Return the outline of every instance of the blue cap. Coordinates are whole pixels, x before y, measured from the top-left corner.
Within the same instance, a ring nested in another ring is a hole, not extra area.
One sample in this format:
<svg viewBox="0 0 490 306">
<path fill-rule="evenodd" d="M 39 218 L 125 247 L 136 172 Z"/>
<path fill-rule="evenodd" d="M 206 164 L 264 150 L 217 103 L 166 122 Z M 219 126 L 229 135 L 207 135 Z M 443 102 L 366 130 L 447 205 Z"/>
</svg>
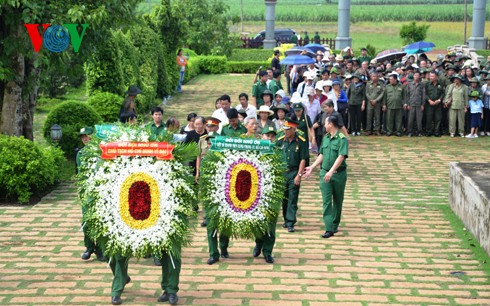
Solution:
<svg viewBox="0 0 490 306">
<path fill-rule="evenodd" d="M 332 85 L 340 85 L 341 84 L 338 80 L 334 80 L 332 83 Z"/>
<path fill-rule="evenodd" d="M 281 100 L 281 104 L 285 104 L 283 105 L 289 104 L 290 100 L 290 97 L 286 96 L 284 96 Z"/>
</svg>

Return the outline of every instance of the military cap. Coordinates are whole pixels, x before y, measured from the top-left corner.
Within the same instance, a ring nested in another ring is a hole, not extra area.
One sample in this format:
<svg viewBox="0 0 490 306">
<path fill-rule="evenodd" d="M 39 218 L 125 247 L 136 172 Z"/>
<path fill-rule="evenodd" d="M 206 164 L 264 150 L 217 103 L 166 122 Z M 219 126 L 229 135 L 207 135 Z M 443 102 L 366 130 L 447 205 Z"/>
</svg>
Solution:
<svg viewBox="0 0 490 306">
<path fill-rule="evenodd" d="M 287 130 L 294 127 L 295 128 L 297 128 L 299 126 L 299 122 L 291 118 L 285 118 L 285 121 L 283 127 L 284 130 Z"/>
<path fill-rule="evenodd" d="M 141 89 L 140 89 L 135 85 L 131 85 L 125 93 L 126 94 L 132 96 L 134 96 L 141 93 L 142 92 Z"/>
<path fill-rule="evenodd" d="M 271 97 L 271 101 L 273 99 L 273 95 L 271 91 L 269 90 L 265 90 L 261 95 L 262 99 L 265 95 L 269 95 Z"/>
<path fill-rule="evenodd" d="M 469 82 L 472 83 L 479 83 L 479 81 L 476 77 L 472 77 L 474 78 L 471 78 Z"/>
<path fill-rule="evenodd" d="M 221 124 L 221 120 L 218 119 L 214 117 L 208 117 L 206 118 L 205 119 L 205 124 L 209 126 L 210 125 L 215 125 L 215 126 L 219 125 L 220 122 Z"/>
<path fill-rule="evenodd" d="M 483 69 L 484 70 L 479 71 L 479 75 L 483 74 L 487 75 L 490 73 L 488 71 Z"/>
<path fill-rule="evenodd" d="M 267 126 L 262 129 L 262 134 L 272 133 L 277 134 L 277 132 L 275 126 Z"/>
<path fill-rule="evenodd" d="M 471 97 L 479 97 L 479 92 L 477 90 L 473 90 L 469 95 Z"/>
<path fill-rule="evenodd" d="M 454 75 L 450 78 L 452 82 L 453 80 L 454 82 L 455 77 L 456 78 L 460 80 L 463 81 L 463 79 L 461 75 L 457 74 Z"/>
<path fill-rule="evenodd" d="M 292 106 L 294 110 L 297 110 L 304 109 L 303 104 L 300 102 L 296 102 L 295 104 L 294 102 Z"/>
<path fill-rule="evenodd" d="M 82 135 L 90 135 L 94 133 L 94 131 L 93 127 L 82 127 L 84 128 L 80 129 L 79 133 L 80 137 Z"/>
<path fill-rule="evenodd" d="M 490 73 L 489 76 L 488 74 L 484 80 L 486 81 L 490 80 Z"/>
<path fill-rule="evenodd" d="M 287 107 L 283 104 L 282 103 L 278 105 L 274 108 L 274 112 L 277 113 L 278 110 L 282 110 L 287 113 L 288 111 Z"/>
</svg>

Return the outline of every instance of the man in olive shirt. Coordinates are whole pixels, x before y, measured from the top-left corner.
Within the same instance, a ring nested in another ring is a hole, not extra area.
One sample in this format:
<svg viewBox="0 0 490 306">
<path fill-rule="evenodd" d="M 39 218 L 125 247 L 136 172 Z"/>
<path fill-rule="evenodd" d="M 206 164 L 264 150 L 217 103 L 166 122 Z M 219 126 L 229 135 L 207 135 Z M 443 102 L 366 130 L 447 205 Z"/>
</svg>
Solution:
<svg viewBox="0 0 490 306">
<path fill-rule="evenodd" d="M 252 87 L 252 96 L 256 99 L 254 99 L 252 104 L 257 108 L 264 104 L 262 97 L 262 93 L 263 94 L 265 90 L 268 90 L 267 81 L 267 77 L 268 75 L 266 71 L 261 71 L 257 74 L 259 75 L 259 79 Z"/>
<path fill-rule="evenodd" d="M 284 222 L 283 227 L 288 228 L 288 232 L 295 232 L 294 226 L 297 221 L 296 216 L 298 205 L 297 206 L 302 174 L 306 164 L 306 159 L 309 158 L 308 145 L 307 140 L 295 132 L 298 128 L 299 122 L 290 118 L 286 118 L 283 128 L 285 134 L 277 139 L 276 146 L 283 152 L 287 167 L 286 173 L 284 174 L 286 181 L 286 186 L 285 195 L 282 206 Z"/>
<path fill-rule="evenodd" d="M 396 132 L 397 137 L 402 135 L 402 116 L 403 94 L 403 89 L 402 85 L 398 82 L 398 78 L 396 74 L 389 75 L 389 84 L 385 88 L 385 92 L 383 102 L 383 111 L 387 113 L 386 119 L 387 125 L 387 136 L 391 136 Z M 395 126 L 395 129 L 392 127 Z"/>
<path fill-rule="evenodd" d="M 348 156 L 348 142 L 345 136 L 339 131 L 338 120 L 338 116 L 331 116 L 327 118 L 325 127 L 327 132 L 320 150 L 319 155 L 314 163 L 309 167 L 305 168 L 304 176 L 307 178 L 311 173 L 314 168 L 321 164 L 320 179 L 320 188 L 322 193 L 323 205 L 323 219 L 326 230 L 322 237 L 325 238 L 330 238 L 338 231 L 338 227 L 340 223 L 345 189 L 347 178 L 347 174 L 346 170 L 347 166 L 345 160 Z"/>
<path fill-rule="evenodd" d="M 414 134 L 413 129 L 413 122 L 415 118 L 417 125 L 417 130 L 418 136 L 422 136 L 422 118 L 424 110 L 425 98 L 425 88 L 421 81 L 421 75 L 419 71 L 413 71 L 413 81 L 408 83 L 405 88 L 404 108 L 409 111 L 408 115 L 408 119 L 407 128 L 408 137 L 410 137 Z"/>
<path fill-rule="evenodd" d="M 439 82 L 437 73 L 433 70 L 429 75 L 429 82 L 425 83 L 426 101 L 427 101 L 425 109 L 426 122 L 426 126 L 427 136 L 432 136 L 433 134 L 437 137 L 440 137 L 440 126 L 442 117 L 442 113 L 444 93 L 444 86 Z"/>
<path fill-rule="evenodd" d="M 353 76 L 353 80 L 349 87 L 347 91 L 348 102 L 349 106 L 349 113 L 351 120 L 351 132 L 353 136 L 360 136 L 361 127 L 362 115 L 361 109 L 364 102 L 365 96 L 365 85 L 363 81 L 362 83 L 361 77 L 357 72 Z M 322 144 L 318 144 L 319 147 Z"/>
<path fill-rule="evenodd" d="M 280 70 L 277 70 L 273 72 L 273 78 L 270 82 L 269 85 L 269 89 L 272 93 L 274 97 L 276 93 L 276 92 L 281 89 L 283 89 L 280 79 L 281 79 L 281 74 Z"/>
<path fill-rule="evenodd" d="M 371 62 L 371 58 L 367 53 L 367 49 L 365 48 L 361 48 L 361 56 L 360 56 L 357 58 L 360 63 L 366 62 L 369 63 Z"/>
<path fill-rule="evenodd" d="M 384 95 L 385 86 L 379 80 L 378 74 L 376 71 L 372 71 L 370 75 L 372 80 L 367 83 L 365 93 L 366 93 L 365 100 L 362 105 L 362 110 L 367 109 L 367 122 L 366 127 L 367 135 L 372 135 L 373 119 L 374 116 L 374 134 L 379 136 L 380 128 L 380 117 L 382 100 Z"/>
<path fill-rule="evenodd" d="M 151 113 L 153 121 L 153 122 L 149 124 L 150 129 L 153 136 L 157 137 L 162 135 L 167 132 L 166 131 L 166 127 L 162 120 L 163 120 L 163 114 L 164 112 L 162 108 L 158 107 L 154 107 L 151 109 Z"/>
<path fill-rule="evenodd" d="M 221 131 L 221 135 L 223 136 L 234 137 L 240 137 L 240 135 L 247 132 L 246 128 L 242 125 L 238 119 L 238 112 L 235 108 L 230 108 L 227 113 L 228 122 L 229 123 L 224 125 Z"/>
</svg>

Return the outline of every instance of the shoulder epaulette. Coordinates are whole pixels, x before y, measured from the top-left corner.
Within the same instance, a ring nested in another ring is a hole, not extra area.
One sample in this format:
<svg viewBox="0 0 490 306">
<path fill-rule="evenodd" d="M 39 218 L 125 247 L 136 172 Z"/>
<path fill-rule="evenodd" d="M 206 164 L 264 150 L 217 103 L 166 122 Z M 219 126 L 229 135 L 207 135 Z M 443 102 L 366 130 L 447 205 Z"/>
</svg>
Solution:
<svg viewBox="0 0 490 306">
<path fill-rule="evenodd" d="M 306 139 L 300 135 L 298 135 L 298 138 L 303 141 L 306 141 Z"/>
<path fill-rule="evenodd" d="M 342 133 L 340 133 L 338 134 L 339 138 L 346 138 L 346 136 Z"/>
<path fill-rule="evenodd" d="M 282 136 L 277 139 L 277 140 L 281 140 L 285 138 L 285 135 L 282 135 Z"/>
<path fill-rule="evenodd" d="M 205 139 L 207 136 L 207 134 L 203 134 L 205 135 L 200 136 L 200 139 Z"/>
</svg>

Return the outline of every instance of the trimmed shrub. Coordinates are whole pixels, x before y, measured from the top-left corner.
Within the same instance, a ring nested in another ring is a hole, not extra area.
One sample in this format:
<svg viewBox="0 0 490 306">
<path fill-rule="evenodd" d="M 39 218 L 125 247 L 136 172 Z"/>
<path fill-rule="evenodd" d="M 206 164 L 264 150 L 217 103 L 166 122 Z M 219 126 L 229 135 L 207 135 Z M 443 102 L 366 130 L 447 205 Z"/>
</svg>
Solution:
<svg viewBox="0 0 490 306">
<path fill-rule="evenodd" d="M 229 61 L 265 61 L 269 58 L 273 56 L 273 50 L 255 49 L 233 49 L 232 53 L 228 58 Z"/>
<path fill-rule="evenodd" d="M 135 47 L 130 39 L 120 29 L 113 32 L 114 38 L 116 42 L 118 47 L 118 51 L 121 55 L 121 59 L 120 64 L 122 71 L 122 77 L 124 90 L 126 90 L 129 86 L 134 85 L 140 86 L 140 76 L 138 63 L 139 61 L 139 55 L 138 51 Z"/>
<path fill-rule="evenodd" d="M 260 66 L 262 66 L 264 70 L 265 69 L 270 62 L 266 61 L 228 61 L 227 64 L 227 72 L 230 73 L 256 73 Z"/>
<path fill-rule="evenodd" d="M 5 195 L 5 200 L 11 200 L 16 199 L 21 203 L 28 203 L 32 195 L 42 196 L 51 186 L 58 182 L 61 168 L 64 164 L 64 157 L 62 151 L 54 147 L 42 148 L 39 144 L 26 139 L 23 137 L 17 137 L 0 135 L 0 194 Z"/>
<path fill-rule="evenodd" d="M 200 61 L 201 57 L 197 56 L 193 57 L 191 56 L 188 61 L 184 78 L 184 82 L 187 82 L 201 73 L 200 66 Z"/>
<path fill-rule="evenodd" d="M 226 73 L 227 69 L 227 60 L 225 56 L 203 56 L 201 57 L 200 58 L 200 62 L 199 66 L 202 73 L 209 74 L 217 74 Z"/>
<path fill-rule="evenodd" d="M 43 135 L 47 142 L 53 144 L 50 135 L 50 130 L 52 125 L 57 124 L 61 126 L 62 130 L 62 138 L 58 144 L 67 157 L 75 157 L 75 148 L 76 148 L 82 145 L 79 135 L 79 130 L 86 126 L 92 126 L 103 121 L 101 117 L 92 107 L 85 103 L 69 100 L 57 105 L 48 115 L 43 128 Z"/>
<path fill-rule="evenodd" d="M 122 104 L 124 100 L 124 98 L 114 94 L 106 92 L 99 92 L 92 96 L 88 100 L 88 104 L 95 109 L 95 110 L 101 117 L 104 122 L 113 122 L 118 120 L 119 111 Z"/>
</svg>

